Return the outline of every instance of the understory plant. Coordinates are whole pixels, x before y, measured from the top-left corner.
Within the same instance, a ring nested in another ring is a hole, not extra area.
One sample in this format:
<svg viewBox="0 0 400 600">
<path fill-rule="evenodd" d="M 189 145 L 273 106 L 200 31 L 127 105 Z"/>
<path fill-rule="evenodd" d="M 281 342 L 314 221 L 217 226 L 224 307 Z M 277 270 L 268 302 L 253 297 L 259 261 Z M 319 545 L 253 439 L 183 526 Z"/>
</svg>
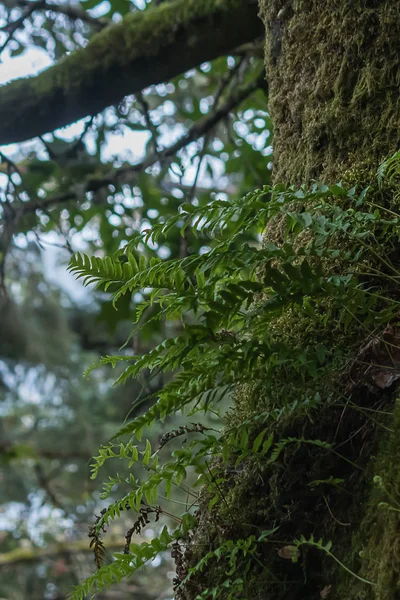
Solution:
<svg viewBox="0 0 400 600">
<path fill-rule="evenodd" d="M 140 375 L 144 368 L 154 375 L 167 374 L 163 388 L 145 401 L 152 402 L 147 410 L 121 428 L 109 442 L 100 447 L 91 470 L 94 479 L 105 462 L 116 459 L 127 471 L 105 483 L 103 500 L 121 483 L 130 491 L 104 509 L 89 532 L 99 570 L 72 591 L 71 600 L 78 600 L 126 577 L 170 548 L 179 565 L 185 542 L 196 527 L 198 502 L 209 513 L 224 502 L 224 486 L 248 464 L 274 464 L 289 447 L 307 445 L 341 457 L 340 449 L 327 440 L 302 437 L 276 437 L 275 424 L 293 414 L 307 415 L 325 405 L 344 402 L 337 385 L 346 374 L 347 380 L 361 377 L 362 351 L 397 323 L 400 300 L 397 290 L 400 275 L 395 256 L 400 237 L 397 190 L 400 159 L 399 152 L 382 164 L 376 175 L 367 169 L 349 175 L 349 181 L 332 185 L 315 184 L 310 187 L 265 186 L 237 201 L 217 200 L 202 208 L 186 202 L 175 217 L 138 235 L 113 256 L 104 258 L 75 253 L 68 269 L 84 282 L 112 292 L 115 303 L 124 295 L 146 292 L 146 298 L 138 307 L 135 327 L 130 338 L 146 323 L 158 320 L 180 322 L 177 336 L 169 337 L 146 354 L 134 356 L 125 349 L 120 355 L 103 357 L 98 364 L 120 368 L 117 385 Z M 299 560 L 300 548 L 312 545 L 354 576 L 359 577 L 336 557 L 330 541 L 304 536 L 294 540 L 279 539 L 279 522 L 244 538 L 234 537 L 205 552 L 200 560 L 175 579 L 176 594 L 211 562 L 224 564 L 224 577 L 218 586 L 201 590 L 197 598 L 246 598 L 247 577 L 255 564 L 259 566 L 262 545 L 275 543 L 284 559 Z M 170 231 L 178 226 L 183 237 L 187 228 L 211 239 L 209 248 L 203 253 L 172 260 L 144 259 L 143 247 L 161 244 Z M 133 535 L 166 510 L 158 503 L 161 496 L 170 501 L 183 490 L 188 499 L 181 514 L 175 515 L 176 529 L 164 527 L 156 538 L 139 545 L 130 542 Z M 103 535 L 110 523 L 128 509 L 138 516 L 127 536 L 127 544 L 110 564 L 102 564 L 104 549 Z M 234 397 L 239 388 L 248 390 L 247 415 L 240 414 L 240 404 L 213 428 L 206 426 L 198 415 L 219 414 L 219 405 Z M 147 437 L 152 426 L 177 414 L 186 416 L 186 424 L 165 434 L 156 448 Z M 368 374 L 370 385 L 386 388 L 395 380 L 387 365 L 376 374 Z M 183 436 L 186 442 L 168 454 L 169 443 Z M 252 242 L 249 235 L 266 231 L 264 242 Z M 141 478 L 132 475 L 131 468 L 139 464 L 144 470 Z M 342 480 L 332 477 L 318 484 L 341 485 Z M 375 583 L 361 577 L 368 586 Z M 353 358 L 359 356 L 357 370 Z"/>
</svg>

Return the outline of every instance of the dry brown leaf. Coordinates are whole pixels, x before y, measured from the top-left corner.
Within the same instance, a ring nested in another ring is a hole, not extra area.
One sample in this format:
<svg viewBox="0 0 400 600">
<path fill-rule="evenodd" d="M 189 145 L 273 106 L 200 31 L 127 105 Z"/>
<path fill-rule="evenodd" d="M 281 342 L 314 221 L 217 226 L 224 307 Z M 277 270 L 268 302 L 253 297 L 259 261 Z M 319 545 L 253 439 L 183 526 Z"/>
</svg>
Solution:
<svg viewBox="0 0 400 600">
<path fill-rule="evenodd" d="M 330 594 L 332 590 L 332 585 L 327 585 L 321 590 L 320 595 L 321 599 L 327 599 Z"/>
<path fill-rule="evenodd" d="M 400 329 L 392 325 L 388 325 L 383 332 L 371 339 L 361 347 L 350 368 L 347 374 L 350 378 L 352 386 L 359 384 L 366 385 L 373 393 L 378 389 L 385 389 L 389 388 L 400 379 Z"/>
<path fill-rule="evenodd" d="M 277 550 L 279 556 L 284 559 L 288 560 L 297 561 L 299 555 L 299 551 L 297 547 L 296 546 L 288 545 Z"/>
</svg>

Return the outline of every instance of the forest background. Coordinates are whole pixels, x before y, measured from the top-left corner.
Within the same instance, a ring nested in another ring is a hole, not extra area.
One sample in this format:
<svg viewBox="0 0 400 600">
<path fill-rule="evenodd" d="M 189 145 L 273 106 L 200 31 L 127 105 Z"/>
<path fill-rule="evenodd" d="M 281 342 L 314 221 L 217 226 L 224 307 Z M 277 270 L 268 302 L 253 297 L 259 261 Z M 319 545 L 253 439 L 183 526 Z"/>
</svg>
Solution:
<svg viewBox="0 0 400 600">
<path fill-rule="evenodd" d="M 140 378 L 114 388 L 115 372 L 105 366 L 85 380 L 82 372 L 101 355 L 114 353 L 126 342 L 141 294 L 123 296 L 114 311 L 110 294 L 83 287 L 65 269 L 73 252 L 80 251 L 104 258 L 123 246 L 134 234 L 175 215 L 183 202 L 199 207 L 217 199 L 237 198 L 269 182 L 272 164 L 272 127 L 266 107 L 266 87 L 263 76 L 261 20 L 243 42 L 229 45 L 213 62 L 194 60 L 192 68 L 157 82 L 66 128 L 35 137 L 30 142 L 1 146 L 1 200 L 0 481 L 0 597 L 9 600 L 63 600 L 78 582 L 92 573 L 95 568 L 86 533 L 96 514 L 109 503 L 100 499 L 100 482 L 90 480 L 90 458 L 118 430 L 125 418 L 130 420 L 146 408 L 146 397 L 164 385 L 163 376 L 144 371 Z M 59 3 L 10 0 L 2 4 L 0 16 L 1 71 L 3 84 L 22 75 L 31 75 L 87 44 L 92 36 L 129 13 L 150 10 L 155 2 L 120 0 Z M 135 578 L 103 592 L 98 597 L 120 599 L 138 597 L 148 600 L 171 598 L 174 566 L 166 553 Z M 142 253 L 167 259 L 207 252 L 214 241 L 189 229 L 182 239 L 177 222 L 176 231 L 162 244 L 148 244 Z M 126 352 L 142 353 L 180 329 L 179 322 L 151 322 L 129 341 Z M 111 528 L 107 545 L 110 551 L 122 551 L 132 518 L 124 514 Z M 151 440 L 156 445 L 164 433 L 182 424 L 178 416 L 152 429 Z M 256 228 L 248 234 L 252 244 L 260 244 L 260 231 Z M 160 526 L 158 522 L 142 534 L 150 540 Z M 212 427 L 221 421 L 211 414 L 203 423 Z M 174 506 L 171 517 L 163 516 L 160 524 L 174 523 Z M 45 111 L 58 115 L 57 102 Z M 104 479 L 114 471 L 105 467 Z M 123 491 L 120 486 L 114 490 L 117 498 Z M 179 502 L 187 502 L 184 492 Z"/>
</svg>

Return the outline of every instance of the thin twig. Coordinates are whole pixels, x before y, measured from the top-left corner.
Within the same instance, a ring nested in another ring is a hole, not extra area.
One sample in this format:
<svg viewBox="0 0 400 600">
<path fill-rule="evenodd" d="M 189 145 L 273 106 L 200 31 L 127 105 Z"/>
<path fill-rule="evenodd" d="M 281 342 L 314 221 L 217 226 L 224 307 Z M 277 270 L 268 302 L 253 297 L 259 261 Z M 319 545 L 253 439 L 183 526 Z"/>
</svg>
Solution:
<svg viewBox="0 0 400 600">
<path fill-rule="evenodd" d="M 112 22 L 105 17 L 98 18 L 92 17 L 90 14 L 76 6 L 59 4 L 54 4 L 45 0 L 38 0 L 33 2 L 29 0 L 18 0 L 18 5 L 24 7 L 29 7 L 30 11 L 43 10 L 64 15 L 73 21 L 80 20 L 100 30 L 108 26 Z"/>
<path fill-rule="evenodd" d="M 103 188 L 112 186 L 121 181 L 132 180 L 135 174 L 142 172 L 158 162 L 164 164 L 168 162 L 181 150 L 192 142 L 203 137 L 209 132 L 236 107 L 248 97 L 257 89 L 266 85 L 264 74 L 261 74 L 246 86 L 241 88 L 233 94 L 218 108 L 208 115 L 194 123 L 186 133 L 171 146 L 162 150 L 158 154 L 154 153 L 139 163 L 133 165 L 117 168 L 104 177 L 88 179 L 85 192 L 96 192 Z M 70 201 L 77 200 L 77 193 L 71 189 L 63 193 L 56 194 L 44 200 L 36 200 L 25 203 L 21 214 L 27 214 L 50 207 L 57 204 L 62 204 Z"/>
<path fill-rule="evenodd" d="M 210 132 L 204 137 L 202 149 L 198 155 L 198 163 L 193 183 L 187 198 L 186 199 L 186 203 L 191 203 L 196 195 L 197 184 L 202 164 L 205 157 L 207 147 L 209 142 Z M 186 258 L 188 254 L 188 239 L 189 229 L 185 228 L 184 232 L 180 240 L 179 254 L 179 258 Z"/>
<path fill-rule="evenodd" d="M 219 101 L 222 95 L 228 86 L 233 80 L 237 74 L 243 64 L 245 60 L 245 56 L 241 56 L 233 68 L 229 70 L 221 80 L 220 84 L 217 89 L 216 93 L 214 97 L 214 106 L 218 106 Z"/>
<path fill-rule="evenodd" d="M 142 111 L 143 116 L 147 127 L 150 132 L 153 149 L 154 154 L 158 155 L 159 153 L 158 138 L 157 129 L 152 120 L 150 113 L 150 108 L 148 102 L 141 91 L 135 94 L 136 99 Z"/>
<path fill-rule="evenodd" d="M 323 495 L 324 500 L 329 512 L 331 516 L 334 520 L 336 522 L 340 525 L 346 527 L 351 525 L 351 523 L 343 523 L 341 522 L 334 516 L 330 507 L 327 499 L 325 495 Z"/>
<path fill-rule="evenodd" d="M 43 468 L 39 461 L 34 467 L 39 484 L 43 489 L 46 493 L 50 500 L 53 505 L 54 506 L 59 509 L 65 514 L 68 514 L 63 504 L 55 493 L 51 486 L 47 476 L 46 476 Z"/>
<path fill-rule="evenodd" d="M 8 32 L 7 38 L 3 44 L 0 48 L 0 56 L 9 43 L 14 37 L 15 33 L 23 26 L 26 19 L 30 17 L 35 10 L 42 7 L 45 2 L 42 0 L 36 2 L 32 2 L 27 6 L 27 10 L 23 12 L 19 18 L 12 22 L 7 24 L 2 30 Z"/>
<path fill-rule="evenodd" d="M 65 155 L 74 156 L 74 153 L 78 152 L 81 145 L 82 145 L 83 139 L 91 127 L 93 123 L 95 117 L 91 116 L 85 124 L 84 128 L 81 134 L 76 141 L 71 144 L 65 151 L 59 154 L 56 154 L 48 143 L 40 135 L 38 138 L 45 148 L 45 149 L 49 156 L 49 159 L 59 163 Z"/>
</svg>

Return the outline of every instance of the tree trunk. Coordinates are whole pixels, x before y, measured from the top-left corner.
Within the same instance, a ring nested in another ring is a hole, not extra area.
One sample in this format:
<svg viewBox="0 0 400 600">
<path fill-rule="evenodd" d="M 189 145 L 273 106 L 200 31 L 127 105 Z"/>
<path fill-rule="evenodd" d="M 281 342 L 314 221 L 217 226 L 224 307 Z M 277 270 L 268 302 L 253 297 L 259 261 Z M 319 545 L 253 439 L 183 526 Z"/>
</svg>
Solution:
<svg viewBox="0 0 400 600">
<path fill-rule="evenodd" d="M 280 182 L 305 183 L 314 177 L 337 181 L 347 167 L 361 162 L 376 165 L 383 158 L 397 149 L 400 141 L 400 109 L 399 96 L 400 74 L 400 5 L 398 1 L 358 0 L 351 2 L 336 0 L 328 3 L 317 0 L 289 1 L 283 5 L 282 0 L 260 0 L 261 15 L 266 27 L 266 67 L 269 86 L 269 107 L 274 123 L 274 179 Z"/>
<path fill-rule="evenodd" d="M 323 598 L 331 600 L 395 600 L 400 598 L 400 522 L 399 515 L 400 453 L 397 441 L 400 423 L 395 391 L 391 385 L 380 391 L 359 378 L 351 383 L 351 391 L 341 403 L 347 389 L 338 373 L 336 402 L 319 408 L 310 419 L 306 412 L 298 411 L 273 425 L 275 441 L 290 438 L 320 440 L 334 444 L 341 456 L 313 446 L 299 445 L 288 451 L 281 463 L 255 469 L 249 466 L 232 477 L 224 489 L 225 502 L 210 515 L 206 503 L 199 512 L 198 527 L 185 552 L 178 560 L 182 579 L 206 552 L 221 546 L 227 540 L 247 539 L 258 530 L 278 528 L 273 537 L 278 541 L 266 548 L 261 561 L 236 563 L 230 579 L 241 578 L 246 582 L 243 594 L 225 597 L 267 600 L 309 600 Z M 400 139 L 400 3 L 396 0 L 331 0 L 294 0 L 283 5 L 282 0 L 260 0 L 260 13 L 266 28 L 266 68 L 269 87 L 269 108 L 274 124 L 274 181 L 289 184 L 308 184 L 315 178 L 329 183 L 368 184 L 383 158 L 397 150 Z M 221 594 L 229 569 L 220 558 L 190 579 L 176 597 L 192 600 L 204 591 L 219 588 Z M 313 331 L 309 323 L 299 323 L 292 319 L 278 323 L 284 339 L 316 345 L 321 341 L 334 347 L 338 330 L 329 323 L 324 331 Z M 264 411 L 268 403 L 245 388 L 237 394 L 233 420 L 235 424 L 248 419 L 250 414 Z M 303 537 L 324 540 L 319 548 L 305 544 L 296 563 L 290 541 Z M 373 362 L 374 352 L 359 332 L 364 362 Z M 278 233 L 269 226 L 265 240 L 277 242 Z M 390 329 L 394 348 L 399 345 L 396 329 Z M 377 508 L 380 500 L 384 501 L 383 510 Z"/>
</svg>

